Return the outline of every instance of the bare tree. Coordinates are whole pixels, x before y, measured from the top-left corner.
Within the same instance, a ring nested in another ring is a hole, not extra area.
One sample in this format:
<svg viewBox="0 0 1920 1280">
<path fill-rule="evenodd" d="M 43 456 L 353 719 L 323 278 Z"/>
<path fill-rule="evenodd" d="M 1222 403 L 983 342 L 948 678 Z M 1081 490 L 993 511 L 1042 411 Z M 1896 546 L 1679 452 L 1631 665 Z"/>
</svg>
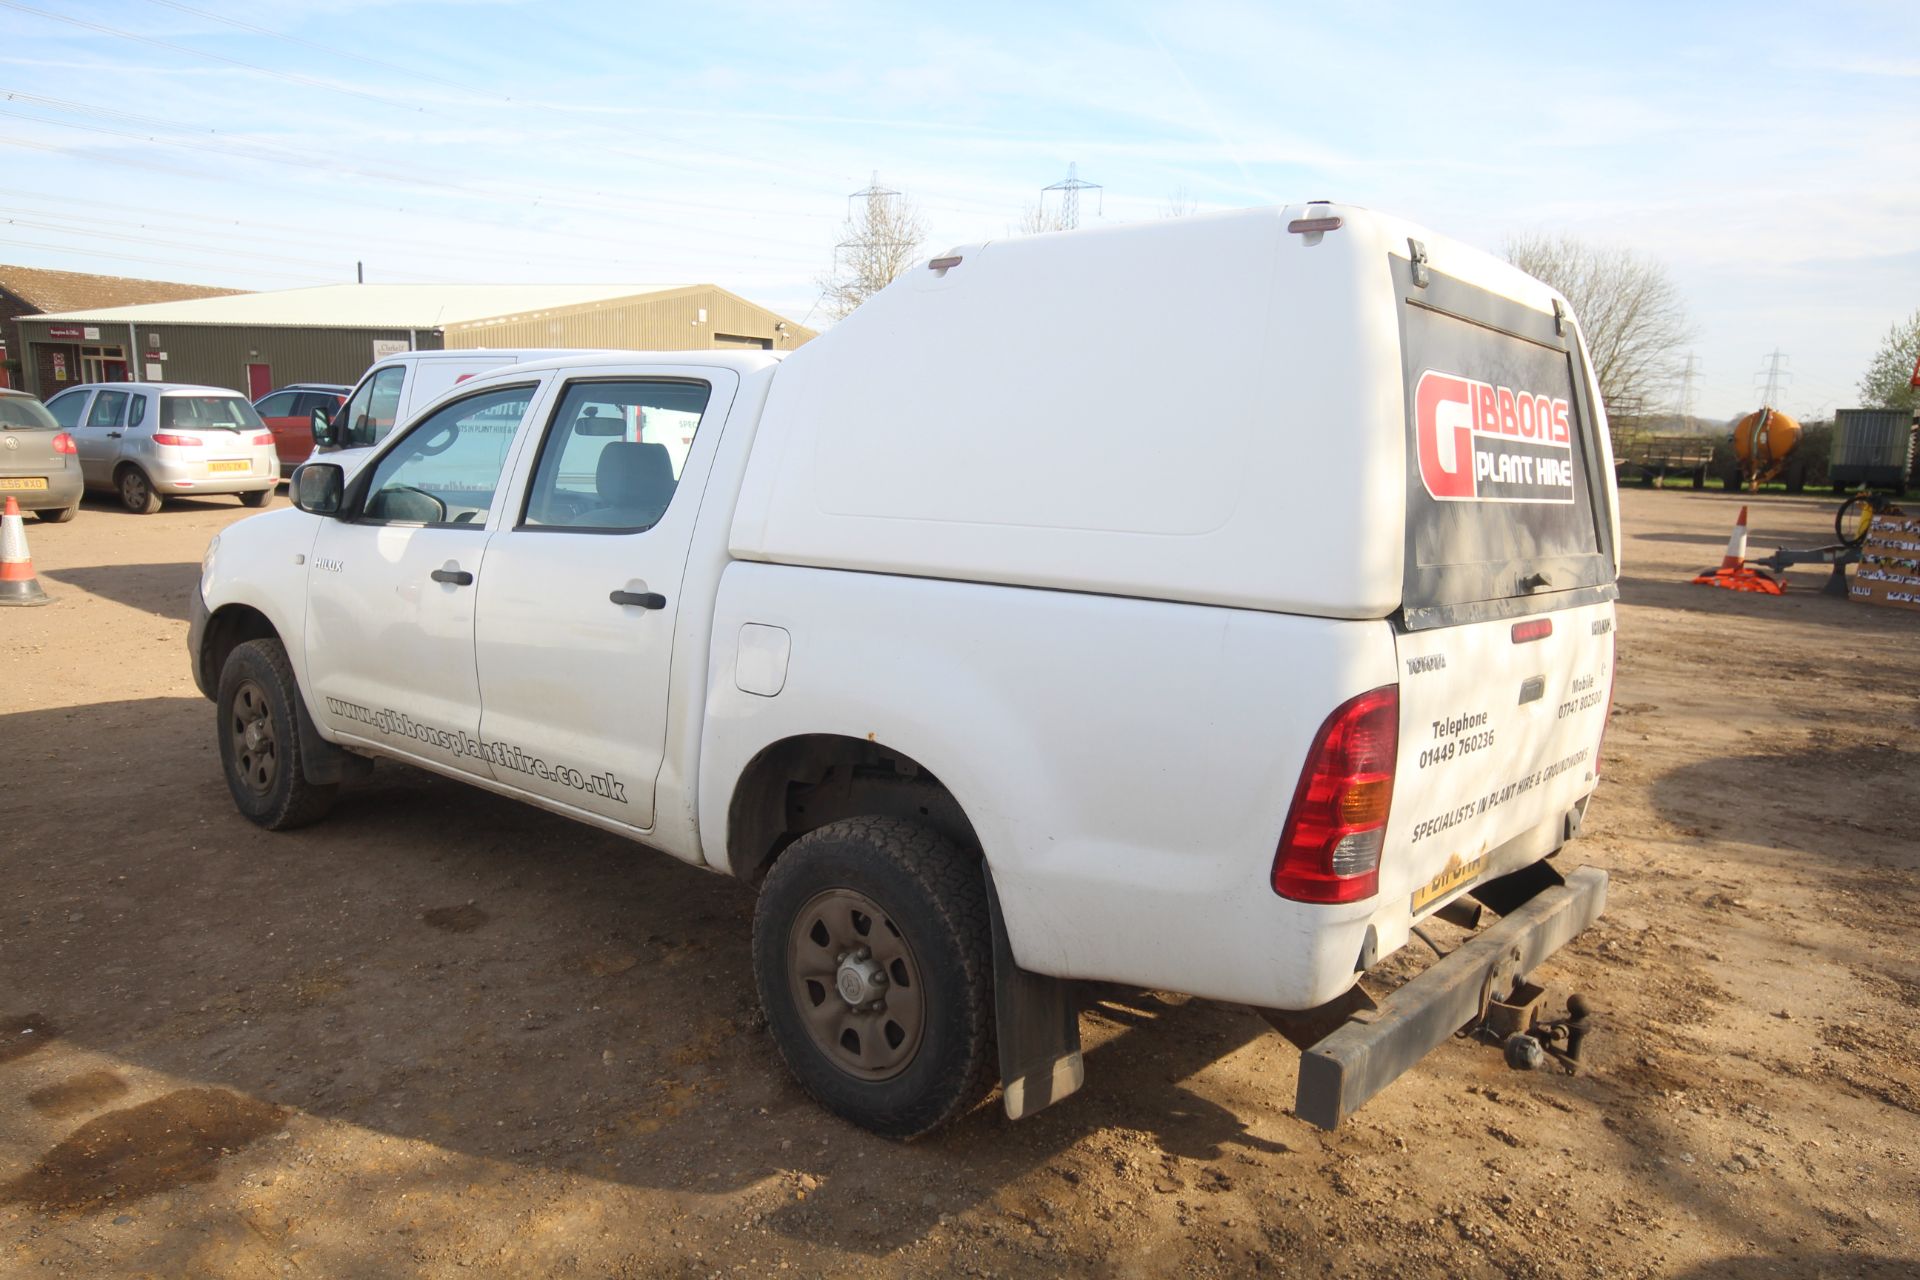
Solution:
<svg viewBox="0 0 1920 1280">
<path fill-rule="evenodd" d="M 876 173 L 868 189 L 857 194 L 841 230 L 832 271 L 816 281 L 822 292 L 822 303 L 835 320 L 846 317 L 870 296 L 900 276 L 915 260 L 926 233 L 920 213 L 904 195 L 882 188 Z"/>
<path fill-rule="evenodd" d="M 1161 211 L 1161 217 L 1169 219 L 1189 216 L 1197 212 L 1197 206 L 1186 186 L 1180 186 L 1170 193 Z"/>
<path fill-rule="evenodd" d="M 1920 410 L 1920 389 L 1910 384 L 1920 357 L 1920 310 L 1907 319 L 1892 325 L 1859 384 L 1859 391 L 1865 404 L 1870 407 Z"/>
<path fill-rule="evenodd" d="M 1015 229 L 1019 234 L 1034 234 L 1064 230 L 1068 229 L 1061 207 L 1049 208 L 1042 200 L 1025 206 Z"/>
<path fill-rule="evenodd" d="M 1653 411 L 1676 376 L 1682 349 L 1693 333 L 1682 299 L 1662 264 L 1626 249 L 1593 245 L 1570 236 L 1510 236 L 1502 249 L 1515 266 L 1557 289 L 1570 303 L 1582 327 L 1608 415 L 1618 421 L 1638 420 Z"/>
</svg>

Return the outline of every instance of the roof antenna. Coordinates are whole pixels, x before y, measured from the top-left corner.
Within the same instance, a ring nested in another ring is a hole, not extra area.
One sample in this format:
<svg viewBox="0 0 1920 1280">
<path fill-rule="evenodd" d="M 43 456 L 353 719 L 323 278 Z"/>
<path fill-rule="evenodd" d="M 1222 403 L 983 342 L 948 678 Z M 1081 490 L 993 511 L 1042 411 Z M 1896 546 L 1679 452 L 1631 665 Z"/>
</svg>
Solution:
<svg viewBox="0 0 1920 1280">
<path fill-rule="evenodd" d="M 357 283 L 364 284 L 364 262 L 356 262 L 356 269 Z"/>
</svg>

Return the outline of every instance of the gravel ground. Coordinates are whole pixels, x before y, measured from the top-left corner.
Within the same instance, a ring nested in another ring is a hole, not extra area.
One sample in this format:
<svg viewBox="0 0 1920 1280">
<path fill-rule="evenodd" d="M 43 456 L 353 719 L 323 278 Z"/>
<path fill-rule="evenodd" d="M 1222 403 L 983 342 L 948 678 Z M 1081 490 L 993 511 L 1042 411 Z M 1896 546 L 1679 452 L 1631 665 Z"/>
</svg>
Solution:
<svg viewBox="0 0 1920 1280">
<path fill-rule="evenodd" d="M 825 1117 L 783 1075 L 754 1004 L 745 889 L 599 833 L 430 775 L 386 764 L 322 826 L 276 837 L 238 818 L 219 777 L 211 713 L 186 674 L 186 602 L 207 537 L 244 514 L 228 502 L 179 502 L 146 519 L 91 501 L 71 525 L 27 524 L 51 607 L 0 616 L 0 1275 L 958 1275 L 1913 1276 L 1920 1268 L 1920 890 L 1914 834 L 1920 818 L 1920 617 L 1821 597 L 1805 570 L 1782 600 L 1685 586 L 1689 571 L 1717 562 L 1737 503 L 1721 494 L 1627 492 L 1621 666 L 1603 783 L 1585 837 L 1565 857 L 1612 870 L 1610 914 L 1547 968 L 1557 999 L 1584 991 L 1604 1016 L 1582 1075 L 1508 1072 L 1493 1049 L 1459 1040 L 1442 1047 L 1332 1136 L 1290 1115 L 1297 1054 L 1248 1010 L 1154 993 L 1102 999 L 1083 1014 L 1090 1083 L 1074 1100 L 1015 1126 L 991 1104 L 933 1140 L 897 1146 Z M 1754 549 L 1826 540 L 1830 500 L 1755 501 Z"/>
</svg>

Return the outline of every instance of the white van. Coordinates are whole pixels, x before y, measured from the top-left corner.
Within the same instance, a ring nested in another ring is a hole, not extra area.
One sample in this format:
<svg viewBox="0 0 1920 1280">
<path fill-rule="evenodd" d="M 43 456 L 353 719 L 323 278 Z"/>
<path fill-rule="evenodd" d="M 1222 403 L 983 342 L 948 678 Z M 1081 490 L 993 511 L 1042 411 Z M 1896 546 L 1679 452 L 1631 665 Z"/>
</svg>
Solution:
<svg viewBox="0 0 1920 1280">
<path fill-rule="evenodd" d="M 772 1033 L 797 1080 L 835 1112 L 891 1135 L 921 1134 L 966 1111 L 998 1075 L 1015 1119 L 1069 1095 L 1082 1081 L 1074 984 L 1095 979 L 1341 1019 L 1357 980 L 1434 914 L 1472 924 L 1474 900 L 1502 918 L 1308 1051 L 1296 1109 L 1329 1127 L 1508 992 L 1603 909 L 1605 872 L 1560 868 L 1594 791 L 1612 683 L 1618 536 L 1607 427 L 1577 324 L 1551 289 L 1484 253 L 1362 208 L 1316 204 L 961 246 L 912 271 L 795 354 L 605 353 L 501 367 L 444 392 L 350 470 L 322 459 L 295 472 L 292 508 L 234 525 L 210 547 L 193 609 L 190 651 L 237 807 L 269 829 L 316 821 L 375 755 L 404 761 L 573 817 L 757 887 L 753 964 Z M 647 432 L 660 422 L 687 436 L 678 452 Z"/>
<path fill-rule="evenodd" d="M 402 352 L 375 362 L 354 388 L 344 405 L 330 415 L 318 408 L 313 415 L 315 453 L 366 447 L 380 442 L 396 423 L 408 420 L 415 411 L 454 386 L 480 374 L 506 365 L 584 353 L 577 349 L 466 349 Z"/>
</svg>

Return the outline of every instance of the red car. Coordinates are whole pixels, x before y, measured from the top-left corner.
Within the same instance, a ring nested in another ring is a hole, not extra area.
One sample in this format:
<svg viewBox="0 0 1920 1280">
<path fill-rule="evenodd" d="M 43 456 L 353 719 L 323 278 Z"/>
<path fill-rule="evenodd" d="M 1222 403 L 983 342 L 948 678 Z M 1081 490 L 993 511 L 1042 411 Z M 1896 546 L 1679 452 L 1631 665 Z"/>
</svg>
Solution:
<svg viewBox="0 0 1920 1280">
<path fill-rule="evenodd" d="M 310 457 L 314 448 L 311 426 L 312 410 L 323 408 L 331 415 L 344 403 L 351 388 L 340 384 L 295 383 L 254 401 L 253 407 L 273 435 L 281 472 L 284 476 Z"/>
</svg>

